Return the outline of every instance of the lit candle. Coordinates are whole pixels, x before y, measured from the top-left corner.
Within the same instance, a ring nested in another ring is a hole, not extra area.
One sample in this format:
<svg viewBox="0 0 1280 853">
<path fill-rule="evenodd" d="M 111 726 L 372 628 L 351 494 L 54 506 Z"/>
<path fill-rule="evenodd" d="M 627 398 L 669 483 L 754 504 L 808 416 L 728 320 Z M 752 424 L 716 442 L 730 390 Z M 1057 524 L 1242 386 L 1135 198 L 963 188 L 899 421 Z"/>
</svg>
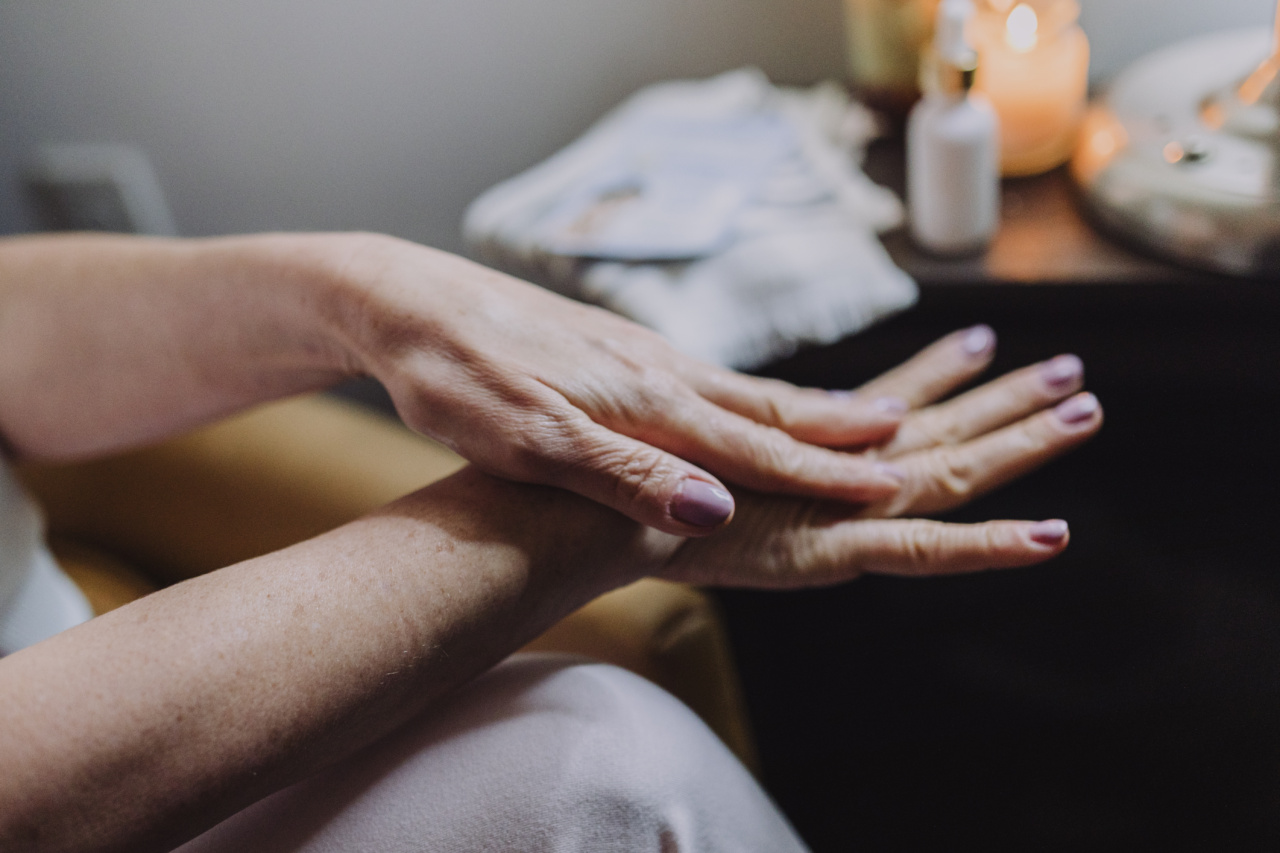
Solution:
<svg viewBox="0 0 1280 853">
<path fill-rule="evenodd" d="M 988 96 L 1001 120 L 1002 171 L 1006 176 L 1039 174 L 1066 162 L 1072 153 L 1086 106 L 1089 53 L 1088 41 L 1077 23 L 1079 8 L 1077 0 L 986 0 L 975 28 L 975 40 L 981 55 L 975 88 Z"/>
</svg>

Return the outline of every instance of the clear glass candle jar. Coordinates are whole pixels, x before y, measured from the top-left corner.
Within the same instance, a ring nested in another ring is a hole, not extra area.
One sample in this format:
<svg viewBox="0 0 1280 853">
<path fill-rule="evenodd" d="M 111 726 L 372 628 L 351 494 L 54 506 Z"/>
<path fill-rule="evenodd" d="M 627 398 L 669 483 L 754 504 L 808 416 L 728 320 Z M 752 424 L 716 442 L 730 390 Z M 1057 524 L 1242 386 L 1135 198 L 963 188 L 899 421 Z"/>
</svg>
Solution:
<svg viewBox="0 0 1280 853">
<path fill-rule="evenodd" d="M 862 98 L 876 106 L 904 114 L 919 95 L 918 79 L 921 50 L 931 36 L 934 16 L 939 0 L 845 0 L 849 71 L 854 87 Z"/>
</svg>

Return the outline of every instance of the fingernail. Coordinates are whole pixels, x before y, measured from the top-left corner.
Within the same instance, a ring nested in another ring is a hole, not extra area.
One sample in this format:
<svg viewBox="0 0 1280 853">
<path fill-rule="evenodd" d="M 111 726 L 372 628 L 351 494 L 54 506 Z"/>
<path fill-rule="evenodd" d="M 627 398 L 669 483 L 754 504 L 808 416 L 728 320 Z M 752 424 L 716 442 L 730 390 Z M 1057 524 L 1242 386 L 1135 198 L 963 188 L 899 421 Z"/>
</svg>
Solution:
<svg viewBox="0 0 1280 853">
<path fill-rule="evenodd" d="M 902 468 L 893 464 L 880 462 L 873 465 L 873 470 L 882 475 L 886 476 L 899 482 L 905 482 L 907 478 L 907 472 Z"/>
<path fill-rule="evenodd" d="M 1078 425 L 1091 419 L 1100 410 L 1100 403 L 1092 393 L 1084 393 L 1072 397 L 1058 405 L 1055 409 L 1055 413 L 1059 420 L 1068 425 Z"/>
<path fill-rule="evenodd" d="M 727 491 L 709 483 L 693 479 L 687 479 L 671 502 L 670 515 L 677 520 L 695 527 L 704 528 L 713 528 L 723 523 L 732 515 L 734 508 L 734 500 Z"/>
<path fill-rule="evenodd" d="M 902 415 L 907 413 L 910 407 L 906 400 L 895 397 L 882 397 L 876 399 L 873 403 L 873 408 L 880 412 L 891 415 Z"/>
<path fill-rule="evenodd" d="M 1064 520 L 1057 519 L 1038 522 L 1032 525 L 1030 529 L 1030 538 L 1037 543 L 1045 545 L 1056 545 L 1063 541 L 1069 533 L 1069 524 Z"/>
<path fill-rule="evenodd" d="M 1060 390 L 1073 386 L 1078 383 L 1083 376 L 1084 368 L 1083 362 L 1077 356 L 1067 354 L 1058 356 L 1042 364 L 1040 368 L 1040 374 L 1043 380 L 1051 389 Z"/>
<path fill-rule="evenodd" d="M 828 390 L 829 395 L 835 398 L 844 400 L 851 399 L 857 396 L 857 392 L 850 390 Z"/>
<path fill-rule="evenodd" d="M 961 340 L 961 345 L 964 352 L 973 357 L 983 356 L 994 350 L 996 342 L 995 332 L 988 325 L 979 325 L 966 330 Z"/>
</svg>

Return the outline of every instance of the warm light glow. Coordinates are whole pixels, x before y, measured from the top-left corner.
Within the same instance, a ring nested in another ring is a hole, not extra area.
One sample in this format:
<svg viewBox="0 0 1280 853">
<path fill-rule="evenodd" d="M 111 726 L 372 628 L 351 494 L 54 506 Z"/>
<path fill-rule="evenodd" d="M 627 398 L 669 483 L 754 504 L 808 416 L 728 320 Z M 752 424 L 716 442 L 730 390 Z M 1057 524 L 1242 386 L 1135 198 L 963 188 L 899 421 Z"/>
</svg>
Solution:
<svg viewBox="0 0 1280 853">
<path fill-rule="evenodd" d="M 1176 164 L 1181 162 L 1184 158 L 1186 154 L 1183 146 L 1179 143 L 1175 141 L 1167 144 L 1163 150 L 1163 154 L 1165 161 L 1171 164 Z"/>
<path fill-rule="evenodd" d="M 1006 24 L 1006 32 L 1005 39 L 1009 46 L 1020 52 L 1029 52 L 1036 46 L 1038 39 L 1038 18 L 1034 10 L 1023 2 L 1018 5 L 1010 12 Z"/>
<path fill-rule="evenodd" d="M 1094 107 L 1086 114 L 1081 131 L 1082 143 L 1075 153 L 1073 169 L 1078 179 L 1084 182 L 1091 182 L 1129 143 L 1128 135 L 1123 125 L 1105 107 Z"/>
<path fill-rule="evenodd" d="M 1211 130 L 1219 130 L 1226 125 L 1227 118 L 1227 112 L 1218 100 L 1214 99 L 1205 102 L 1201 110 L 1201 120 Z"/>
<path fill-rule="evenodd" d="M 989 0 L 991 7 L 998 13 L 1003 15 L 1011 9 L 1013 5 L 1013 0 Z"/>
<path fill-rule="evenodd" d="M 1246 105 L 1252 105 L 1257 103 L 1263 94 L 1272 84 L 1280 71 L 1280 57 L 1273 56 L 1264 61 L 1241 85 L 1238 91 L 1239 100 Z"/>
<path fill-rule="evenodd" d="M 1107 131 L 1101 131 L 1092 137 L 1090 144 L 1095 155 L 1105 160 L 1110 158 L 1119 150 L 1119 143 L 1114 133 Z"/>
</svg>

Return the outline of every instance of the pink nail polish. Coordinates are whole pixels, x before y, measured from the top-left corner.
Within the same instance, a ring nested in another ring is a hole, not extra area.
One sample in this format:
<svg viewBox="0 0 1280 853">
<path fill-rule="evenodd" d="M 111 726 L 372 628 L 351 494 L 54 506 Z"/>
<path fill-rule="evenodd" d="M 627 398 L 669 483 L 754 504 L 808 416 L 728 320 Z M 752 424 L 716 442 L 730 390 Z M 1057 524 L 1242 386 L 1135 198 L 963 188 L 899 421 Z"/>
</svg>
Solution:
<svg viewBox="0 0 1280 853">
<path fill-rule="evenodd" d="M 873 408 L 880 412 L 891 415 L 898 416 L 906 414 L 910 408 L 906 400 L 895 397 L 883 397 L 876 399 L 873 403 Z"/>
<path fill-rule="evenodd" d="M 734 508 L 734 500 L 728 492 L 712 484 L 687 478 L 668 508 L 672 518 L 698 528 L 713 528 L 723 523 L 732 515 Z"/>
<path fill-rule="evenodd" d="M 1040 368 L 1040 373 L 1043 380 L 1052 390 L 1063 390 L 1076 384 L 1082 379 L 1084 371 L 1084 364 L 1076 355 L 1061 355 L 1042 364 Z"/>
<path fill-rule="evenodd" d="M 895 480 L 901 483 L 906 481 L 907 477 L 907 472 L 902 468 L 896 465 L 889 463 L 880 462 L 873 465 L 873 470 L 880 474 Z"/>
<path fill-rule="evenodd" d="M 996 342 L 995 332 L 988 325 L 978 325 L 965 331 L 961 340 L 961 346 L 964 352 L 973 357 L 983 356 L 994 350 Z"/>
<path fill-rule="evenodd" d="M 1069 526 L 1066 521 L 1058 519 L 1038 522 L 1030 526 L 1030 538 L 1037 543 L 1045 545 L 1056 545 L 1062 542 L 1069 534 Z"/>
<path fill-rule="evenodd" d="M 1091 420 L 1100 408 L 1099 401 L 1092 393 L 1083 393 L 1072 397 L 1058 405 L 1055 409 L 1056 416 L 1065 424 L 1075 426 Z"/>
</svg>

